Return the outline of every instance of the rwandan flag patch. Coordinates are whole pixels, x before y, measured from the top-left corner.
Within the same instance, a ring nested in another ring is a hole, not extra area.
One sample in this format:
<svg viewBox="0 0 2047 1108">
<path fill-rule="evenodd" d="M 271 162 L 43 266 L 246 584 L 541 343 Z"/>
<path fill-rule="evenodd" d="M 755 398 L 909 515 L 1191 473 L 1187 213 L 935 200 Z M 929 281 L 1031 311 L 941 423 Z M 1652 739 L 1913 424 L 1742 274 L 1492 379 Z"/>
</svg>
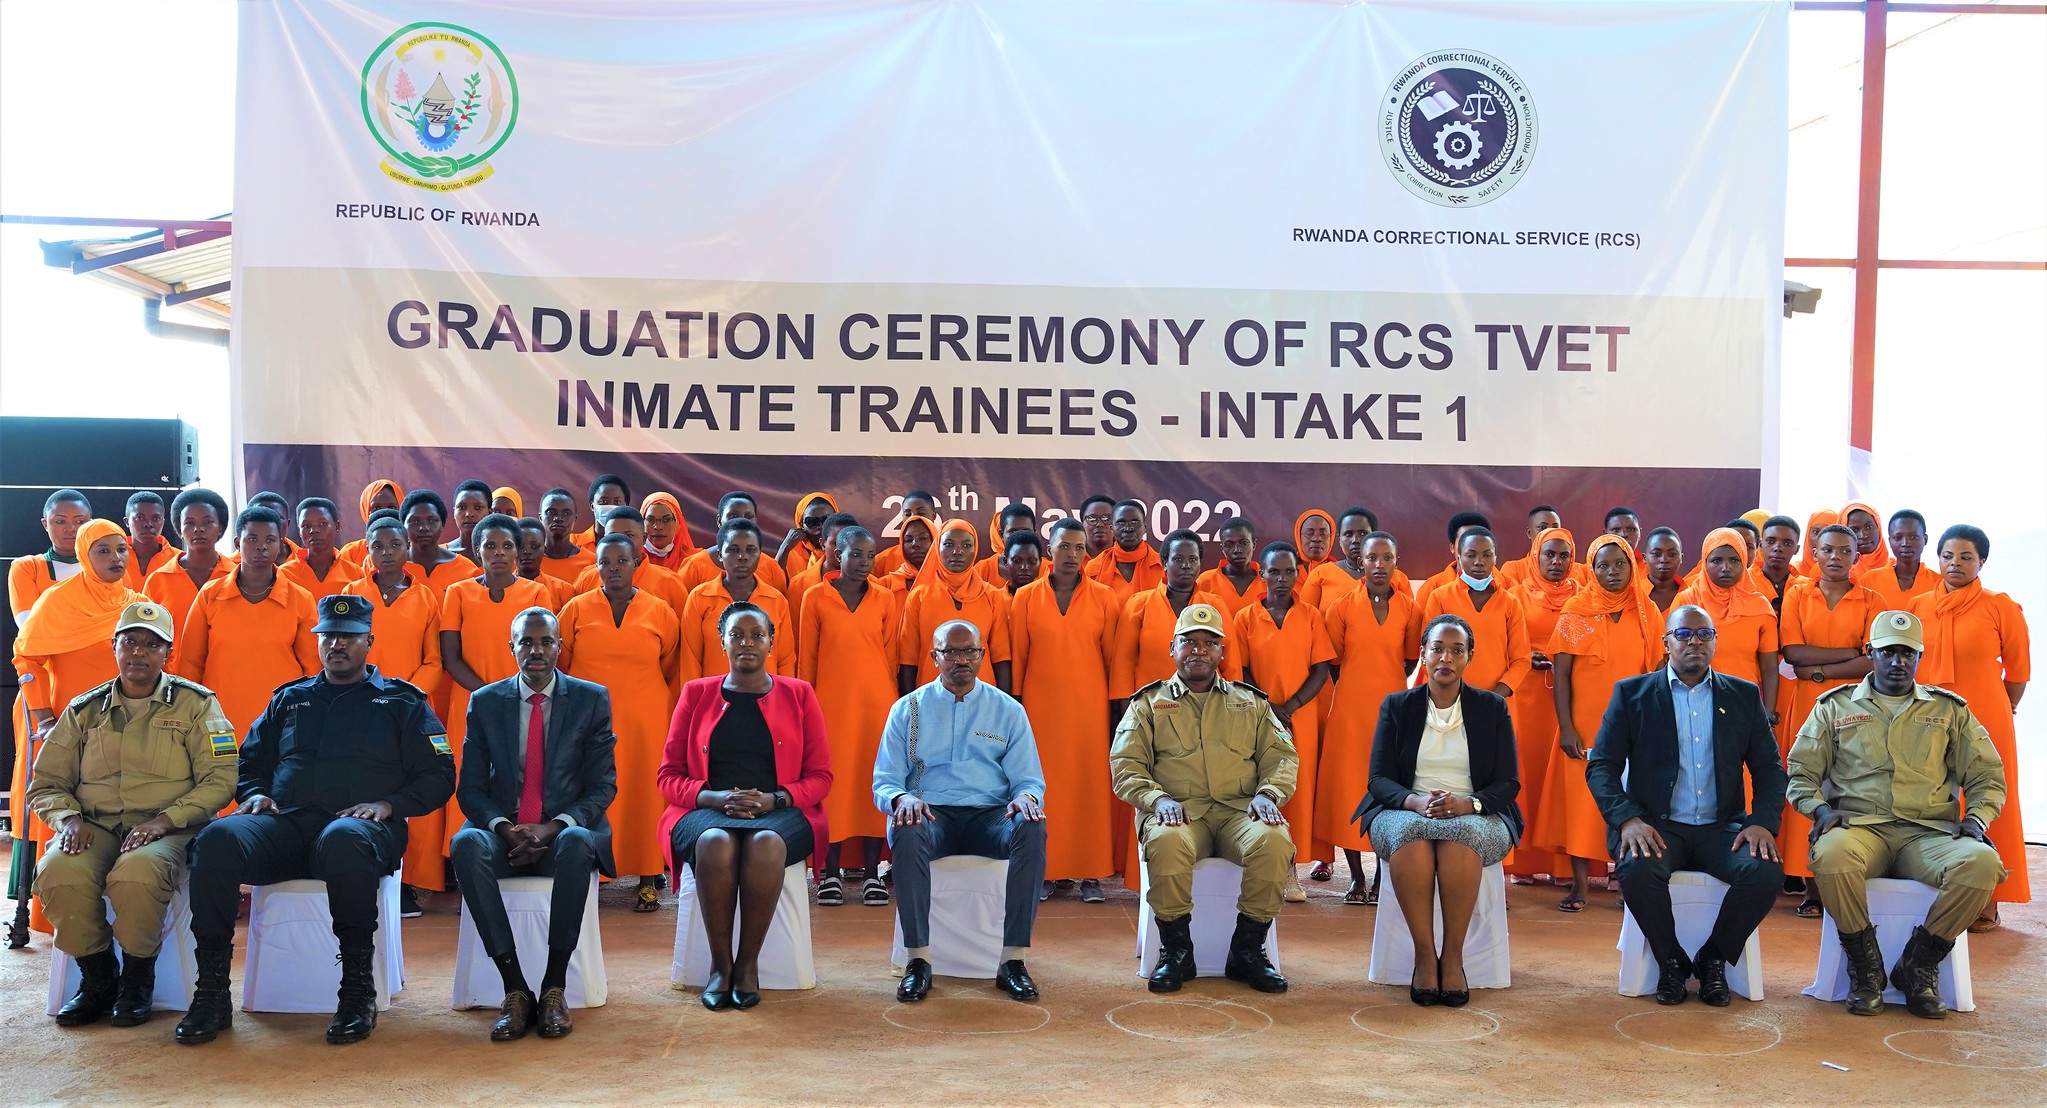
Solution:
<svg viewBox="0 0 2047 1108">
<path fill-rule="evenodd" d="M 429 736 L 431 745 L 437 754 L 446 755 L 453 755 L 447 735 L 443 732 Z"/>
<path fill-rule="evenodd" d="M 234 757 L 237 753 L 237 746 L 232 732 L 210 732 L 208 736 L 214 758 Z"/>
</svg>

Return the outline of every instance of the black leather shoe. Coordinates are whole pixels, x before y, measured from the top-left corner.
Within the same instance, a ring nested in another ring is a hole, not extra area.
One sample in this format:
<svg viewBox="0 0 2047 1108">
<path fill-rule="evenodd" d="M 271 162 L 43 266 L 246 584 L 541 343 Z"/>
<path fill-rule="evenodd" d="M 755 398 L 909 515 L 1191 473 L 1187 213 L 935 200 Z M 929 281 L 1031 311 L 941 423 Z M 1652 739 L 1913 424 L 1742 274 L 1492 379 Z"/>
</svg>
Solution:
<svg viewBox="0 0 2047 1108">
<path fill-rule="evenodd" d="M 567 1036 L 573 1029 L 573 1021 L 566 1003 L 564 987 L 556 986 L 543 990 L 537 1001 L 534 1023 L 541 1038 L 556 1039 Z"/>
<path fill-rule="evenodd" d="M 526 1035 L 533 1023 L 535 996 L 529 991 L 522 990 L 507 993 L 501 1004 L 500 1015 L 494 1023 L 490 1033 L 491 1040 L 497 1042 L 513 1041 Z"/>
<path fill-rule="evenodd" d="M 731 1007 L 733 998 L 728 976 L 712 971 L 700 996 L 700 1001 L 707 1010 L 720 1011 Z"/>
<path fill-rule="evenodd" d="M 1839 941 L 1848 963 L 1849 989 L 1845 1004 L 1850 1013 L 1860 1015 L 1878 1015 L 1884 1010 L 1885 973 L 1876 929 L 1873 925 L 1860 932 L 1838 931 Z"/>
<path fill-rule="evenodd" d="M 760 991 L 739 990 L 735 988 L 731 994 L 731 1006 L 738 1010 L 749 1010 L 758 1005 L 762 999 Z"/>
<path fill-rule="evenodd" d="M 1263 947 L 1272 922 L 1258 920 L 1239 912 L 1225 965 L 1225 977 L 1242 982 L 1263 993 L 1282 993 L 1288 990 L 1288 982 L 1269 961 Z"/>
<path fill-rule="evenodd" d="M 1443 1006 L 1453 1008 L 1460 1008 L 1467 1005 L 1470 999 L 1470 992 L 1468 988 L 1454 990 L 1441 988 L 1442 975 L 1439 967 L 1439 987 L 1437 991 L 1439 1001 Z"/>
<path fill-rule="evenodd" d="M 923 1000 L 928 996 L 932 983 L 932 968 L 929 962 L 922 958 L 910 958 L 906 965 L 896 991 L 896 1001 L 903 1003 L 915 1003 Z"/>
<path fill-rule="evenodd" d="M 1659 975 L 1655 993 L 1657 1002 L 1665 1006 L 1683 1004 L 1689 995 L 1687 984 L 1691 969 L 1680 955 L 1659 961 Z"/>
<path fill-rule="evenodd" d="M 1917 926 L 1890 975 L 1890 982 L 1905 995 L 1908 1012 L 1914 1016 L 1926 1019 L 1945 1019 L 1948 1010 L 1938 994 L 1939 966 L 1953 948 L 1953 941 L 1939 939 L 1921 926 Z"/>
<path fill-rule="evenodd" d="M 1155 968 L 1148 981 L 1148 990 L 1155 993 L 1170 993 L 1180 991 L 1184 982 L 1197 977 L 1191 934 L 1191 915 L 1172 920 L 1156 920 L 1160 941 L 1160 952 Z"/>
<path fill-rule="evenodd" d="M 118 995 L 112 1008 L 110 1025 L 121 1027 L 137 1026 L 148 1021 L 152 1015 L 156 956 L 127 955 L 122 959 Z"/>
<path fill-rule="evenodd" d="M 996 985 L 1012 999 L 1020 1001 L 1030 1001 L 1038 999 L 1040 994 L 1021 959 L 1013 959 L 1001 963 L 996 980 Z"/>
<path fill-rule="evenodd" d="M 373 1030 L 377 1021 L 377 999 L 373 968 L 374 950 L 372 946 L 343 948 L 337 955 L 341 970 L 336 1012 L 326 1030 L 326 1039 L 331 1044 L 339 1045 L 363 1041 Z"/>
<path fill-rule="evenodd" d="M 1731 993 L 1726 974 L 1726 962 L 1716 954 L 1702 951 L 1695 960 L 1695 974 L 1699 983 L 1698 996 L 1702 1002 L 1711 1006 L 1726 1007 L 1731 1003 Z"/>
<path fill-rule="evenodd" d="M 98 1021 L 114 1010 L 119 992 L 120 961 L 111 947 L 106 950 L 75 959 L 80 977 L 79 988 L 54 1016 L 58 1026 L 71 1027 L 87 1025 Z"/>
<path fill-rule="evenodd" d="M 1435 1006 L 1441 1003 L 1442 997 L 1439 989 L 1426 989 L 1420 988 L 1414 984 L 1414 978 L 1418 976 L 1418 967 L 1411 977 L 1410 990 L 1410 999 L 1412 1003 L 1424 1007 Z"/>
<path fill-rule="evenodd" d="M 232 947 L 223 950 L 196 950 L 197 975 L 188 1011 L 175 1028 L 174 1039 L 180 1044 L 194 1045 L 213 1041 L 221 1030 L 229 1028 L 232 1022 L 232 1003 L 230 989 L 230 970 Z"/>
</svg>

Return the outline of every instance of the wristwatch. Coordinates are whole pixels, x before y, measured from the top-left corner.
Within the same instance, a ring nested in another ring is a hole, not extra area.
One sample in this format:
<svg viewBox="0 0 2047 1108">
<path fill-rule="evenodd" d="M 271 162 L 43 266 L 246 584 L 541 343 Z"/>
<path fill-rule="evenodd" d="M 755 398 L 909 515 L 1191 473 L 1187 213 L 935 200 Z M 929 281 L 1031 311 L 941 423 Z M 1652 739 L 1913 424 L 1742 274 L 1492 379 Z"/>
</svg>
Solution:
<svg viewBox="0 0 2047 1108">
<path fill-rule="evenodd" d="M 1823 668 L 1819 667 L 1815 667 L 1808 674 L 1809 680 L 1815 683 L 1822 683 L 1827 679 Z"/>
<path fill-rule="evenodd" d="M 1475 814 L 1484 814 L 1483 801 L 1474 795 L 1470 799 Z"/>
</svg>

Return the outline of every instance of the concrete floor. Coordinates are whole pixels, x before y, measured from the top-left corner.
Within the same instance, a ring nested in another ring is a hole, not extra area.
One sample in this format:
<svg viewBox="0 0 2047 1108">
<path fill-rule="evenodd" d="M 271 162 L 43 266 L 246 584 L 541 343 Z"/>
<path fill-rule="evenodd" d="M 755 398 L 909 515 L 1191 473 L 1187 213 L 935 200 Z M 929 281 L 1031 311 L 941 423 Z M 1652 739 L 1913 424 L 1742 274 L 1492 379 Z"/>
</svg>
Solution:
<svg viewBox="0 0 2047 1108">
<path fill-rule="evenodd" d="M 248 1102 L 395 1105 L 701 1102 L 969 1105 L 1115 1103 L 1316 1104 L 1488 1102 L 2011 1105 L 2047 1103 L 2047 908 L 2007 905 L 2004 930 L 1971 938 L 1978 1011 L 1935 1024 L 1894 1009 L 1866 1019 L 1797 994 L 1811 980 L 1820 923 L 1795 918 L 1787 897 L 1763 927 L 1766 1002 L 1669 1008 L 1614 993 L 1619 896 L 1596 891 L 1583 914 L 1559 914 L 1550 887 L 1510 888 L 1514 987 L 1477 993 L 1468 1009 L 1414 1008 L 1400 988 L 1364 984 L 1373 909 L 1341 904 L 1342 883 L 1310 884 L 1310 903 L 1289 906 L 1279 925 L 1291 993 L 1269 998 L 1222 979 L 1202 979 L 1174 998 L 1154 999 L 1134 973 L 1135 896 L 1111 882 L 1108 903 L 1087 906 L 1065 893 L 1043 906 L 1032 970 L 1046 996 L 1035 1006 L 1007 1001 L 987 983 L 943 978 L 923 1005 L 896 1006 L 887 962 L 892 910 L 854 906 L 812 910 L 820 987 L 808 993 L 770 993 L 755 1011 L 711 1013 L 667 984 L 675 913 L 631 914 L 626 889 L 605 893 L 602 914 L 611 1001 L 578 1014 L 575 1034 L 562 1041 L 488 1042 L 492 1012 L 448 1009 L 456 896 L 435 896 L 425 917 L 405 923 L 408 986 L 365 1044 L 330 1048 L 320 1037 L 327 1017 L 236 1014 L 234 1029 L 212 1046 L 186 1048 L 171 1042 L 172 1013 L 137 1029 L 58 1029 L 45 1016 L 48 938 L 0 955 L 0 1005 L 9 1033 L 0 1060 L 0 1095 L 9 1103 L 211 1104 Z"/>
</svg>

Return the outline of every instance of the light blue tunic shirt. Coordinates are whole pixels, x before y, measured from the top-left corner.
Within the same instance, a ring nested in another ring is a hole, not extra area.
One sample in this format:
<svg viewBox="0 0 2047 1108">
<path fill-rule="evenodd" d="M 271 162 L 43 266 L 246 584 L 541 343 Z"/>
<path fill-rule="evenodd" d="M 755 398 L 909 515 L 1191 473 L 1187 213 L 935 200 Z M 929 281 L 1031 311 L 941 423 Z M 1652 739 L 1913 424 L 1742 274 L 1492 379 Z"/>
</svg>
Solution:
<svg viewBox="0 0 2047 1108">
<path fill-rule="evenodd" d="M 899 699 L 889 713 L 874 767 L 873 786 L 877 807 L 890 813 L 897 797 L 907 792 L 934 806 L 992 807 L 1006 805 L 1024 793 L 1043 801 L 1045 784 L 1030 722 L 1020 702 L 981 680 L 964 698 L 957 698 L 936 679 Z"/>
</svg>

